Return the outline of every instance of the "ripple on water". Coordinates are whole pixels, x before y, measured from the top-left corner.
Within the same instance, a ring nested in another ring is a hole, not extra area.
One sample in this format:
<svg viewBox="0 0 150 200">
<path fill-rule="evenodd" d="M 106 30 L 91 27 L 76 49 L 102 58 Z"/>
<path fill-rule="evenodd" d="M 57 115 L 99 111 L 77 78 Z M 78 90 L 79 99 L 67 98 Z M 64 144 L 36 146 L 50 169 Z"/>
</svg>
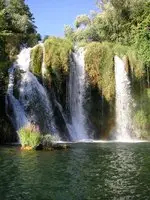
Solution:
<svg viewBox="0 0 150 200">
<path fill-rule="evenodd" d="M 135 199 L 144 200 L 149 199 L 150 189 L 149 187 L 150 183 L 150 147 L 149 143 L 139 143 L 135 144 L 121 143 L 100 143 L 90 144 L 83 143 L 81 144 L 71 144 L 72 148 L 65 151 L 43 152 L 33 151 L 29 152 L 20 150 L 15 148 L 0 148 L 0 200 L 16 200 L 21 199 L 32 200 L 36 199 L 41 200 L 58 200 L 75 199 L 79 200 L 104 199 Z"/>
</svg>

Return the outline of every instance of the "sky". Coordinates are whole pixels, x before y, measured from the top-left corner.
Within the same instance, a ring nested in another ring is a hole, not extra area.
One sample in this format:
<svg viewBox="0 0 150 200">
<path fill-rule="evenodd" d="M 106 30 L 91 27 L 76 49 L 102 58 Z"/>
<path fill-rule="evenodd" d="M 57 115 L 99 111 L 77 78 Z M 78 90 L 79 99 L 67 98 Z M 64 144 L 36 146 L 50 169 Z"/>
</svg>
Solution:
<svg viewBox="0 0 150 200">
<path fill-rule="evenodd" d="M 65 24 L 73 26 L 73 23 L 77 15 L 84 14 L 89 14 L 91 10 L 96 10 L 96 0 L 25 0 L 26 4 L 28 4 L 29 7 L 31 12 L 32 12 L 35 19 L 35 24 L 38 28 L 37 30 L 42 36 L 43 37 L 46 35 L 51 35 L 58 36 L 62 37 L 64 33 L 64 26 Z"/>
</svg>

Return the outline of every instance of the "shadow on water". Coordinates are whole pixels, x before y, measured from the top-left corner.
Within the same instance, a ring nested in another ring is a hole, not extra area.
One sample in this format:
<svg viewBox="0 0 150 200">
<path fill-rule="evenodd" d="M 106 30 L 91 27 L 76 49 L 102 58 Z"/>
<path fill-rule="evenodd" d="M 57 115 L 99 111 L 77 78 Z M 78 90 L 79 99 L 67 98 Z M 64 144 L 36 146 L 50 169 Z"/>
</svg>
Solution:
<svg viewBox="0 0 150 200">
<path fill-rule="evenodd" d="M 149 187 L 150 183 L 150 147 L 149 143 L 139 143 L 135 144 L 119 143 L 101 143 L 89 144 L 83 143 L 81 144 L 71 144 L 72 148 L 68 150 L 64 151 L 43 152 L 31 151 L 32 152 L 21 151 L 17 148 L 0 148 L 0 175 L 1 179 L 0 184 L 0 199 L 9 200 L 23 199 L 53 200 L 74 200 L 109 199 L 135 199 L 144 200 L 149 199 L 150 189 Z"/>
</svg>

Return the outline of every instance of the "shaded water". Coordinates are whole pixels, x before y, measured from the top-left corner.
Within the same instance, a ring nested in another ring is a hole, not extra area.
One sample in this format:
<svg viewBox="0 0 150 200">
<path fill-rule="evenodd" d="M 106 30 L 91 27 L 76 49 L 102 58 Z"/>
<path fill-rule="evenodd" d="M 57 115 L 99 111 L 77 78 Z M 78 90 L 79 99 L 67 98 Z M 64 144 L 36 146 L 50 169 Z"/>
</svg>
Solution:
<svg viewBox="0 0 150 200">
<path fill-rule="evenodd" d="M 150 199 L 150 144 L 148 143 L 127 144 L 121 143 L 99 143 L 95 144 L 72 144 L 72 148 L 66 151 L 42 152 L 24 152 L 14 148 L 0 148 L 0 199 L 5 200 L 20 200 L 18 199 L 32 200 L 36 199 L 41 200 L 82 200 L 109 199 L 107 200 L 116 199 L 137 199 L 142 200 Z"/>
</svg>

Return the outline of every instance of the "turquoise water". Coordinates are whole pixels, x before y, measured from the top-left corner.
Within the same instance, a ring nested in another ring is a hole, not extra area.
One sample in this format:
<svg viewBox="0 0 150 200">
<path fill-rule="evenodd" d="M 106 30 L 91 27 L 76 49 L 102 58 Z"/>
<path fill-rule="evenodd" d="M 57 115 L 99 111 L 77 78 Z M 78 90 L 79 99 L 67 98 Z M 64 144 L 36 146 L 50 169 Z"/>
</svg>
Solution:
<svg viewBox="0 0 150 200">
<path fill-rule="evenodd" d="M 42 200 L 74 200 L 109 199 L 107 200 L 116 199 L 134 199 L 145 200 L 150 199 L 150 143 L 125 144 L 117 143 L 98 143 L 96 144 L 73 144 L 71 149 L 63 151 L 43 152 L 31 152 L 21 151 L 16 147 L 11 148 L 1 147 L 0 150 L 0 200 L 35 200 L 33 199 Z"/>
</svg>

